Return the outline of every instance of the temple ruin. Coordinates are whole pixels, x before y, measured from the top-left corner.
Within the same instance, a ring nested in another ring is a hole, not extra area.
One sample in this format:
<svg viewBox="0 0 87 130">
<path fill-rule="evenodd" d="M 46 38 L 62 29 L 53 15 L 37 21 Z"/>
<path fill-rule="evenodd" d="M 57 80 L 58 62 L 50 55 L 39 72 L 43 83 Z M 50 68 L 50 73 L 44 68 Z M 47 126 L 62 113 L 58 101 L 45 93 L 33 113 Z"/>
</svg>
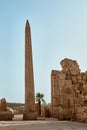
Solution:
<svg viewBox="0 0 87 130">
<path fill-rule="evenodd" d="M 84 122 L 87 122 L 87 72 L 82 72 L 80 71 L 78 63 L 74 60 L 65 58 L 65 59 L 60 62 L 61 66 L 62 66 L 62 70 L 60 71 L 56 70 L 52 70 L 51 75 L 51 94 L 52 112 L 52 117 L 58 118 L 60 120 L 72 120 Z"/>
<path fill-rule="evenodd" d="M 0 121 L 3 120 L 12 120 L 13 119 L 13 115 L 12 112 L 7 109 L 7 105 L 6 100 L 7 99 L 4 98 L 0 99 Z"/>
</svg>

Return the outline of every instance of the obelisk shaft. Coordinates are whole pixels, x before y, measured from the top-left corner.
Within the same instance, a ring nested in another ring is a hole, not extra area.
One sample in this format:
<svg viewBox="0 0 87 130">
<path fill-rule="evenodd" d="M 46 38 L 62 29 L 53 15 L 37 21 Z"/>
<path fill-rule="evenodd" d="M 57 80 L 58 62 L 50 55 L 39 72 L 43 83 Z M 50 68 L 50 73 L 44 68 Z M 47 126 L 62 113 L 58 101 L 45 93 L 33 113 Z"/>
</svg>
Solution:
<svg viewBox="0 0 87 130">
<path fill-rule="evenodd" d="M 31 33 L 30 26 L 28 21 L 27 19 L 25 30 L 25 109 L 24 118 L 23 116 L 24 120 L 29 120 L 36 119 L 35 107 L 35 103 L 34 90 L 34 82 L 33 69 L 33 65 L 32 54 L 32 50 L 31 37 Z"/>
</svg>

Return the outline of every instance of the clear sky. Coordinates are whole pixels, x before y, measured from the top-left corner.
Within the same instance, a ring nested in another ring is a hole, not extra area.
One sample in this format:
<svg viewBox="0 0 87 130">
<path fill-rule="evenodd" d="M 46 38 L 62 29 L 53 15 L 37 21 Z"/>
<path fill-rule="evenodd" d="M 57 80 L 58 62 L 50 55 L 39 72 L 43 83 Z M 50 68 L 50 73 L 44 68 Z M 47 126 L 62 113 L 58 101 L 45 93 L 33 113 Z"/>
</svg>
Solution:
<svg viewBox="0 0 87 130">
<path fill-rule="evenodd" d="M 39 92 L 44 93 L 46 102 L 50 102 L 51 84 L 51 78 L 50 80 L 51 70 L 54 69 L 61 70 L 60 61 L 65 58 L 70 58 L 78 61 L 81 71 L 86 71 L 87 69 L 87 57 L 86 59 L 87 51 L 87 0 L 0 0 L 0 98 L 1 98 L 5 97 L 7 101 L 12 102 L 24 102 L 24 61 L 25 31 L 25 24 L 27 19 L 29 20 L 31 28 L 32 38 L 33 59 L 34 69 L 34 76 L 35 92 Z"/>
</svg>

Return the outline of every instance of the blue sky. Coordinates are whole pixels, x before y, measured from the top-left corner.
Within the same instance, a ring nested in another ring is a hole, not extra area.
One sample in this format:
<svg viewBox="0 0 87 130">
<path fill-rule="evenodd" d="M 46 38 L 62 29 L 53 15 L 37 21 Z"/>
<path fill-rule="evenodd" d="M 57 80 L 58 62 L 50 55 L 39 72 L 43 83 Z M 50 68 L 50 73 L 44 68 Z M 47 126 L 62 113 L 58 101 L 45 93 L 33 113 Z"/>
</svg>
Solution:
<svg viewBox="0 0 87 130">
<path fill-rule="evenodd" d="M 46 102 L 50 102 L 51 94 L 51 78 L 50 80 L 51 70 L 54 69 L 61 70 L 60 61 L 65 58 L 69 58 L 73 59 L 77 61 L 82 72 L 87 70 L 87 62 L 86 58 L 87 52 L 87 0 L 36 0 L 38 1 L 32 0 L 13 0 L 15 1 L 9 0 L 0 0 L 0 98 L 1 98 L 5 97 L 7 101 L 12 102 L 24 102 L 24 52 L 25 38 L 25 24 L 27 19 L 29 20 L 31 28 L 32 38 L 33 59 L 34 69 L 34 76 L 35 92 L 39 92 L 44 93 Z"/>
</svg>

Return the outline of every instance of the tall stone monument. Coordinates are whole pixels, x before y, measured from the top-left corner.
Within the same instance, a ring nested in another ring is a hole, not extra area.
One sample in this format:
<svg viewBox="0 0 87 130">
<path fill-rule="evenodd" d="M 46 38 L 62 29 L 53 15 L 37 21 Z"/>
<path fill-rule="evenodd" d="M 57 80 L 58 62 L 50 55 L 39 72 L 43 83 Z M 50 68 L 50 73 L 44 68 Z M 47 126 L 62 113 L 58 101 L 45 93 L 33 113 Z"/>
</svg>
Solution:
<svg viewBox="0 0 87 130">
<path fill-rule="evenodd" d="M 37 113 L 35 111 L 35 105 L 34 90 L 34 80 L 33 71 L 33 67 L 32 52 L 31 37 L 31 31 L 30 26 L 28 20 L 26 21 L 25 32 L 25 111 L 23 116 L 23 120 L 33 120 L 37 119 Z"/>
</svg>

